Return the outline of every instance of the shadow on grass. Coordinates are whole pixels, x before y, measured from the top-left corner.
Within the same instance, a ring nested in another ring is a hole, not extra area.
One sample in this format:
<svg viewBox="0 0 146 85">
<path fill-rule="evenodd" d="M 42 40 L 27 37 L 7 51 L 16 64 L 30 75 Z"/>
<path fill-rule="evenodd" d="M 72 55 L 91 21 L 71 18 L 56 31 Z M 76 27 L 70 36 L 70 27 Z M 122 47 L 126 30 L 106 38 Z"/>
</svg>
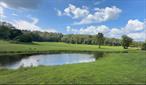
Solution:
<svg viewBox="0 0 146 85">
<path fill-rule="evenodd" d="M 9 42 L 14 44 L 18 44 L 31 45 L 40 45 L 40 44 L 32 42 L 19 42 L 15 41 L 11 41 Z"/>
</svg>

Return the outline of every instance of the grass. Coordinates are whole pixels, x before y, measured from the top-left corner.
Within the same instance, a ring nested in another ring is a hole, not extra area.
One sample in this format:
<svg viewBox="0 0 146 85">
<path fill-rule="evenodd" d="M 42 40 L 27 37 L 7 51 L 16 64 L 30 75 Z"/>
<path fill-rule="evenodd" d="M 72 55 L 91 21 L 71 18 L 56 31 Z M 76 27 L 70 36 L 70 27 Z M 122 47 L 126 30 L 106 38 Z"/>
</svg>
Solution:
<svg viewBox="0 0 146 85">
<path fill-rule="evenodd" d="M 99 59 L 95 62 L 89 63 L 76 64 L 57 66 L 44 66 L 29 68 L 23 68 L 16 70 L 1 69 L 0 72 L 0 83 L 3 84 L 11 84 L 9 83 L 18 84 L 146 84 L 146 57 L 144 53 L 109 53 L 104 56 L 104 57 Z"/>
<path fill-rule="evenodd" d="M 31 44 L 19 44 L 13 43 L 6 41 L 0 41 L 0 55 L 11 54 L 9 55 L 15 54 L 40 53 L 54 51 L 74 51 L 78 52 L 83 51 L 104 51 L 109 52 L 103 58 L 99 58 L 96 62 L 88 63 L 75 64 L 56 66 L 43 66 L 28 68 L 21 68 L 16 70 L 4 69 L 0 68 L 0 84 L 146 84 L 146 51 L 141 51 L 136 48 L 131 48 L 127 50 L 126 50 L 119 46 L 120 47 L 108 46 L 103 46 L 100 50 L 97 45 L 85 45 L 73 44 L 69 44 L 58 42 L 34 42 Z M 128 51 L 128 53 L 120 53 L 118 52 Z"/>
<path fill-rule="evenodd" d="M 34 42 L 31 44 L 19 44 L 13 43 L 6 41 L 0 41 L 0 54 L 4 53 L 2 54 L 11 53 L 9 54 L 19 53 L 39 53 L 43 52 L 56 51 L 101 51 L 114 52 L 129 51 L 137 51 L 137 49 L 132 49 L 132 48 L 128 50 L 126 48 L 126 50 L 124 49 L 120 46 L 102 46 L 102 47 L 100 50 L 97 45 L 91 45 L 75 44 L 68 44 L 60 42 Z"/>
</svg>

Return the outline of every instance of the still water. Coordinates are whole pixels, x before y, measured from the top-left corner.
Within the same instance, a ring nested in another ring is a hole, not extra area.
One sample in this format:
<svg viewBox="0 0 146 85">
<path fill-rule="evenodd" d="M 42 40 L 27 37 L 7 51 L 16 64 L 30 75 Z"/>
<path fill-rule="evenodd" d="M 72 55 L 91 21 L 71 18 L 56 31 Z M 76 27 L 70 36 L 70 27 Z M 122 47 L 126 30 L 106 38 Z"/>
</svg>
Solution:
<svg viewBox="0 0 146 85">
<path fill-rule="evenodd" d="M 0 58 L 0 67 L 2 67 L 12 69 L 16 69 L 22 67 L 34 67 L 42 65 L 45 66 L 50 66 L 57 65 L 70 64 L 79 63 L 92 62 L 96 61 L 97 57 L 101 57 L 102 55 L 98 53 L 99 54 L 79 53 L 61 53 L 57 54 L 45 54 L 33 55 L 25 57 L 21 57 L 21 59 L 19 55 L 17 58 L 16 56 L 14 60 L 12 57 L 8 58 L 7 56 L 7 58 L 2 60 L 2 58 Z"/>
</svg>

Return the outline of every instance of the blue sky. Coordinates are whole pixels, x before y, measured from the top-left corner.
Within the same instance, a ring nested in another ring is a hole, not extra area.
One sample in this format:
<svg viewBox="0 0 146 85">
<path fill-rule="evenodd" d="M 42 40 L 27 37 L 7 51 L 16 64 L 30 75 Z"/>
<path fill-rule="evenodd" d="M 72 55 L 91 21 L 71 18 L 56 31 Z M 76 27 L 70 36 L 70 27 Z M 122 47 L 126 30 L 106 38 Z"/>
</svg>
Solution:
<svg viewBox="0 0 146 85">
<path fill-rule="evenodd" d="M 102 32 L 108 37 L 114 37 L 119 38 L 124 34 L 126 34 L 131 37 L 138 41 L 144 41 L 145 37 L 145 33 L 144 28 L 145 30 L 146 9 L 146 0 L 0 0 L 1 17 L 3 21 L 5 21 L 9 22 L 13 24 L 19 29 L 32 30 L 36 30 L 52 32 L 60 32 L 66 34 L 97 34 L 98 32 Z"/>
</svg>

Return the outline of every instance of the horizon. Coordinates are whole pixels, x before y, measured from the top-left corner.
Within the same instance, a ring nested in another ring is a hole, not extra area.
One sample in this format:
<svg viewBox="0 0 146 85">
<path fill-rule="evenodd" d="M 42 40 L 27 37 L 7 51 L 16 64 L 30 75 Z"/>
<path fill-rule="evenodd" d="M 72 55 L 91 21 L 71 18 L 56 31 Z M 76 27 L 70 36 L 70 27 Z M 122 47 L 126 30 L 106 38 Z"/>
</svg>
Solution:
<svg viewBox="0 0 146 85">
<path fill-rule="evenodd" d="M 119 38 L 123 35 L 125 34 L 132 38 L 136 41 L 145 41 L 146 37 L 146 11 L 145 9 L 146 5 L 146 1 L 144 0 L 117 0 L 119 1 L 111 0 L 90 0 L 92 1 L 85 0 L 87 1 L 79 0 L 81 1 L 75 0 L 56 0 L 52 1 L 48 0 L 29 0 L 31 1 L 15 0 L 12 1 L 8 0 L 0 0 L 0 15 L 1 21 L 5 21 L 10 23 L 14 25 L 17 28 L 22 30 L 39 31 L 56 32 L 66 34 L 83 34 L 94 35 L 98 33 L 98 32 L 102 32 L 105 36 L 105 37 L 114 38 Z"/>
</svg>

